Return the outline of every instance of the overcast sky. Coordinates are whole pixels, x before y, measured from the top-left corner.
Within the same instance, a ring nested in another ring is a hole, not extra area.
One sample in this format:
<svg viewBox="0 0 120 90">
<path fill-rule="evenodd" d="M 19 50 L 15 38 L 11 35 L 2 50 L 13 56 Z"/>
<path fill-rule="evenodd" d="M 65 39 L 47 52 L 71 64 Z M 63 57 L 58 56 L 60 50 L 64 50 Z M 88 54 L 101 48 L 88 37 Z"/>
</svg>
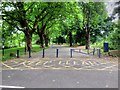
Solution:
<svg viewBox="0 0 120 90">
<path fill-rule="evenodd" d="M 106 2 L 104 3 L 108 6 L 106 8 L 109 15 L 111 15 L 113 11 L 115 6 L 115 2 Z"/>
</svg>

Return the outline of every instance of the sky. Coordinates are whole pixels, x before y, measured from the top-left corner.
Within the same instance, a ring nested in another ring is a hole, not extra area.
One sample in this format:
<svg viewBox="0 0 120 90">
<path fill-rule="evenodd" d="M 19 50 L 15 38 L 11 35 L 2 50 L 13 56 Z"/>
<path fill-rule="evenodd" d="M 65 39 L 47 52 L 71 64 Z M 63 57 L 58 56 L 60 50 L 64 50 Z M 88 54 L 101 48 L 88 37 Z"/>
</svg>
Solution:
<svg viewBox="0 0 120 90">
<path fill-rule="evenodd" d="M 113 11 L 115 6 L 115 2 L 105 2 L 105 3 L 107 7 L 106 8 L 109 15 L 111 15 Z"/>
<path fill-rule="evenodd" d="M 107 7 L 106 8 L 109 16 L 111 16 L 115 7 L 115 2 L 112 2 L 114 0 L 111 0 L 111 2 L 106 2 L 105 3 Z M 115 18 L 116 17 L 113 21 L 113 22 L 118 20 L 118 16 L 116 14 Z"/>
</svg>

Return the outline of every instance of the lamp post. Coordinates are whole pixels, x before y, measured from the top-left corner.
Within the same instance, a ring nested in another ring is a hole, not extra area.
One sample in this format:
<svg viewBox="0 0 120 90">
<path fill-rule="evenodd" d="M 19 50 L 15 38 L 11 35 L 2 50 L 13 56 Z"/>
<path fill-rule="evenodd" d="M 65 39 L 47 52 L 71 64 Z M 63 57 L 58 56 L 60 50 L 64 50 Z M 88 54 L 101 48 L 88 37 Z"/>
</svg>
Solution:
<svg viewBox="0 0 120 90">
<path fill-rule="evenodd" d="M 4 57 L 4 34 L 2 34 L 2 54 Z"/>
</svg>

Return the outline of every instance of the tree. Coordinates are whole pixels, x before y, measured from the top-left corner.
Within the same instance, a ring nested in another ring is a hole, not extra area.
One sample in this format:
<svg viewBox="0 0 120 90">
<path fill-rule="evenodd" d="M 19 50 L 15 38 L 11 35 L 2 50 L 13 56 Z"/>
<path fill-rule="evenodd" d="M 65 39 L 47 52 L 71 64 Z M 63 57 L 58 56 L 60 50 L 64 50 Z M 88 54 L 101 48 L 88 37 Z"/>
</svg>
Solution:
<svg viewBox="0 0 120 90">
<path fill-rule="evenodd" d="M 42 4 L 41 6 L 41 3 L 33 2 L 28 3 L 22 2 L 14 2 L 16 3 L 12 2 L 10 3 L 4 2 L 3 5 L 3 14 L 4 12 L 3 20 L 4 20 L 15 27 L 19 30 L 23 32 L 25 35 L 27 45 L 27 49 L 30 51 L 31 51 L 32 45 L 32 35 L 35 31 L 37 28 L 38 22 L 43 20 L 44 18 L 48 13 L 45 13 L 45 12 L 47 8 L 47 4 L 45 3 L 44 5 Z M 42 5 L 45 6 L 42 10 L 41 7 Z M 12 10 L 6 10 L 6 8 L 10 8 Z M 44 14 L 42 18 L 41 15 L 43 14 Z M 38 12 L 40 13 L 37 13 Z"/>
<path fill-rule="evenodd" d="M 95 33 L 98 32 L 98 29 L 100 34 L 101 29 L 100 31 L 98 28 L 100 26 L 99 23 L 104 23 L 104 20 L 107 16 L 105 9 L 105 6 L 103 2 L 90 2 L 88 3 L 82 3 L 83 9 L 83 14 L 84 18 L 83 19 L 83 29 L 86 33 L 86 49 L 89 49 L 90 47 L 90 35 L 95 36 Z"/>
</svg>

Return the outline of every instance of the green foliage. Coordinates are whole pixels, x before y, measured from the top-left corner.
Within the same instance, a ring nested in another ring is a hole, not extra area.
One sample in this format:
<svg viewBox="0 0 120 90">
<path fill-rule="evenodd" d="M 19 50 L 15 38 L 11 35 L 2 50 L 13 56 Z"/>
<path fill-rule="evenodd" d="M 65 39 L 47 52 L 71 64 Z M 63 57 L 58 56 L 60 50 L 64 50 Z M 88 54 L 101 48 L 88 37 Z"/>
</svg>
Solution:
<svg viewBox="0 0 120 90">
<path fill-rule="evenodd" d="M 116 50 L 120 49 L 119 46 L 120 48 L 120 29 L 118 27 L 120 26 L 116 23 L 112 23 L 112 28 L 110 33 L 109 31 L 109 34 L 105 37 L 99 40 L 97 40 L 99 41 L 95 43 L 91 46 L 93 47 L 97 47 L 103 49 L 103 44 L 104 42 L 108 42 L 109 46 L 109 49 L 112 50 Z M 110 28 L 109 27 L 109 29 L 110 29 Z M 105 35 L 104 34 L 104 36 L 105 36 Z"/>
<path fill-rule="evenodd" d="M 110 47 L 110 49 L 115 49 L 113 50 L 118 49 L 120 49 L 120 29 L 116 28 L 114 28 L 114 29 L 109 35 L 107 39 L 109 43 Z"/>
<path fill-rule="evenodd" d="M 79 2 L 15 2 L 17 3 L 9 2 L 3 2 L 2 5 L 3 21 L 3 25 L 2 29 L 3 33 L 5 36 L 5 43 L 4 43 L 6 47 L 11 47 L 18 46 L 16 47 L 24 46 L 25 44 L 25 37 L 28 37 L 28 35 L 31 35 L 32 43 L 34 45 L 38 39 L 39 41 L 41 35 L 43 38 L 43 45 L 45 42 L 45 35 L 47 39 L 47 40 L 51 42 L 54 41 L 54 42 L 61 41 L 68 43 L 70 42 L 70 32 L 72 35 L 71 34 L 72 39 L 72 43 L 80 45 L 85 45 L 86 43 L 86 31 L 89 27 L 90 31 L 90 40 L 91 44 L 92 44 L 96 43 L 95 47 L 99 47 L 102 48 L 103 46 L 104 41 L 108 41 L 111 49 L 116 49 L 116 46 L 113 45 L 116 45 L 118 41 L 119 43 L 119 28 L 118 30 L 119 24 L 118 26 L 110 20 L 109 19 L 106 11 L 106 7 L 104 3 L 102 2 L 91 2 L 87 3 Z"/>
</svg>

